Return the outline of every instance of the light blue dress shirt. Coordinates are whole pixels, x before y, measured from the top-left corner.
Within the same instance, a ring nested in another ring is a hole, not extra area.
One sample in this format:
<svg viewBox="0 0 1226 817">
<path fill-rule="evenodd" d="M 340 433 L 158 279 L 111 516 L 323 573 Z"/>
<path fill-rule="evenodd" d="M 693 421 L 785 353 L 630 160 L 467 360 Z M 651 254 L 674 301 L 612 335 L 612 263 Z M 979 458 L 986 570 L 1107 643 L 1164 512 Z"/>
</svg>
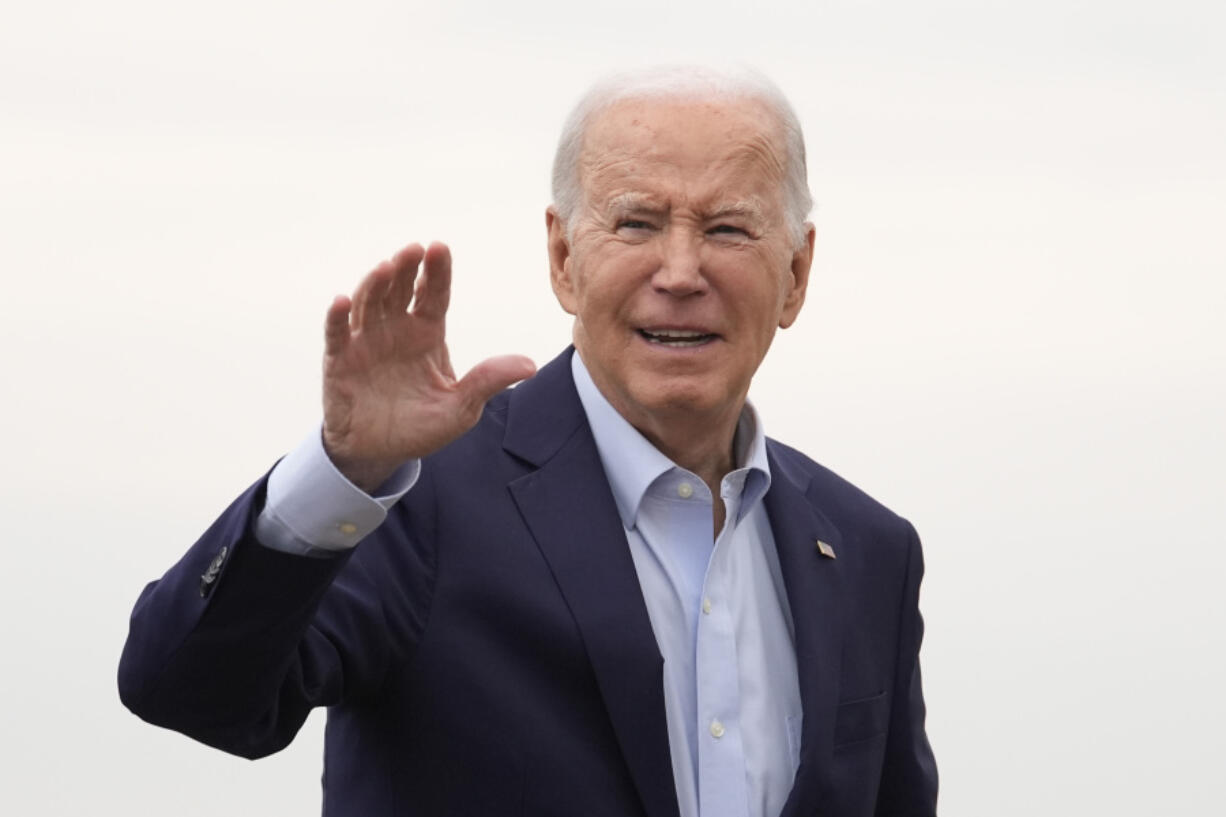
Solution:
<svg viewBox="0 0 1226 817">
<path fill-rule="evenodd" d="M 788 796 L 798 763 L 801 713 L 792 624 L 772 533 L 761 499 L 771 484 L 764 437 L 756 411 L 746 404 L 735 437 L 736 468 L 722 479 L 720 493 L 726 512 L 724 528 L 713 537 L 713 499 L 706 483 L 662 454 L 607 403 L 577 353 L 572 356 L 572 373 L 618 508 L 658 646 L 664 659 L 664 697 L 673 770 L 681 817 L 776 817 Z M 316 433 L 280 462 L 270 476 L 266 504 L 256 526 L 257 538 L 268 547 L 310 555 L 350 548 L 381 524 L 389 508 L 414 485 L 422 467 L 415 461 L 403 466 L 372 498 L 348 482 L 330 462 Z"/>
<path fill-rule="evenodd" d="M 578 354 L 572 357 L 574 380 L 590 424 L 621 517 L 658 646 L 664 658 L 664 695 L 673 768 L 682 817 L 776 817 L 789 793 L 798 763 L 801 714 L 791 619 L 771 528 L 761 500 L 771 484 L 764 437 L 756 411 L 747 404 L 739 421 L 734 444 L 737 468 L 723 477 L 719 491 L 726 510 L 724 528 L 713 538 L 713 498 L 703 479 L 673 463 L 637 431 L 606 400 L 593 383 Z"/>
</svg>

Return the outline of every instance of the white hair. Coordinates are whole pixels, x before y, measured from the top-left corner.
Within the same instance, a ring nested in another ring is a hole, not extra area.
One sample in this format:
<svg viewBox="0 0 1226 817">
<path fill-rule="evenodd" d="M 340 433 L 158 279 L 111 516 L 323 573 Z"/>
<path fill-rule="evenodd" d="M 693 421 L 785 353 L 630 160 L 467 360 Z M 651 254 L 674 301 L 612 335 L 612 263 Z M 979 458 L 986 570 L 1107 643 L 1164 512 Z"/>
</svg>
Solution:
<svg viewBox="0 0 1226 817">
<path fill-rule="evenodd" d="M 803 134 L 800 123 L 791 105 L 776 85 L 763 75 L 748 69 L 723 70 L 694 66 L 664 66 L 611 75 L 598 82 L 578 101 L 565 122 L 555 155 L 552 172 L 553 207 L 566 226 L 568 235 L 572 234 L 572 217 L 583 203 L 583 190 L 580 175 L 580 164 L 586 130 L 598 115 L 619 102 L 635 99 L 720 100 L 749 99 L 763 104 L 774 117 L 783 135 L 785 152 L 783 190 L 788 230 L 795 246 L 800 247 L 805 241 L 805 221 L 812 207 L 812 198 L 808 187 Z"/>
</svg>

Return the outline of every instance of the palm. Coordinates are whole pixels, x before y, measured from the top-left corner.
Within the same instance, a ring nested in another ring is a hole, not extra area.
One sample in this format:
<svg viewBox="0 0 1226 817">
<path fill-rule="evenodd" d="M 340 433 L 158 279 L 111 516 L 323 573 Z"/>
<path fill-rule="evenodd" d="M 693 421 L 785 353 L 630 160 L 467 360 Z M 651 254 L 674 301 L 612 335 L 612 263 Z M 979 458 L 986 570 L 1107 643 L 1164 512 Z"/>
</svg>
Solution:
<svg viewBox="0 0 1226 817">
<path fill-rule="evenodd" d="M 446 247 L 437 243 L 424 252 L 419 245 L 411 245 L 367 275 L 350 299 L 337 297 L 327 315 L 324 367 L 324 444 L 335 464 L 358 486 L 371 490 L 403 462 L 432 453 L 473 427 L 487 398 L 516 381 L 532 375 L 533 363 L 522 357 L 493 358 L 475 366 L 463 379 L 457 379 L 450 364 L 445 339 L 445 317 L 450 293 L 450 256 Z M 424 259 L 424 273 L 416 272 Z"/>
</svg>

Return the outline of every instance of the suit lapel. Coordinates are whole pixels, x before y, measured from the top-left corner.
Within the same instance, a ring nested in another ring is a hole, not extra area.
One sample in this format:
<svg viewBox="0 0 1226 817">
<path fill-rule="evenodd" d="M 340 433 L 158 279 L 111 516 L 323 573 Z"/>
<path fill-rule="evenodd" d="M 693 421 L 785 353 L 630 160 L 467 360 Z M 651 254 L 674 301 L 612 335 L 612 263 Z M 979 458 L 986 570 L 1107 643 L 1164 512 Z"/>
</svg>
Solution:
<svg viewBox="0 0 1226 817">
<path fill-rule="evenodd" d="M 800 760 L 794 786 L 782 812 L 782 817 L 816 813 L 820 806 L 821 772 L 829 766 L 829 753 L 833 744 L 843 632 L 842 584 L 837 560 L 821 553 L 817 541 L 826 542 L 837 556 L 842 541 L 837 530 L 816 508 L 816 497 L 810 496 L 810 477 L 801 470 L 787 467 L 772 442 L 767 448 L 773 483 L 764 500 L 774 536 L 795 630 L 795 646 L 803 715 Z"/>
<path fill-rule="evenodd" d="M 616 506 L 570 374 L 570 354 L 563 354 L 512 393 L 504 448 L 539 468 L 509 484 L 512 496 L 551 569 L 581 633 L 620 747 L 649 817 L 678 817 L 663 695 L 663 665 Z"/>
</svg>

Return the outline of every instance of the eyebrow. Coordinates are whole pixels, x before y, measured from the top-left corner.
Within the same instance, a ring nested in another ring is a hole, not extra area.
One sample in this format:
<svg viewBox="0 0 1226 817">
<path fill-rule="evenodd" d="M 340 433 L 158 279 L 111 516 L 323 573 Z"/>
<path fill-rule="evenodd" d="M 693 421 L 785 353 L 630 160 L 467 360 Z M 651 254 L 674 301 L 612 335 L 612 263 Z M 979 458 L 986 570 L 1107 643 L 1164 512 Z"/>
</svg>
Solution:
<svg viewBox="0 0 1226 817">
<path fill-rule="evenodd" d="M 634 211 L 659 211 L 665 209 L 657 203 L 653 203 L 648 197 L 638 193 L 622 193 L 611 198 L 605 208 L 608 213 Z"/>
<path fill-rule="evenodd" d="M 722 205 L 707 217 L 712 220 L 730 217 L 744 217 L 758 221 L 764 220 L 764 209 L 756 198 L 751 198 Z"/>
<path fill-rule="evenodd" d="M 743 217 L 758 221 L 764 220 L 764 209 L 755 197 L 721 204 L 711 212 L 702 216 L 706 220 L 715 220 L 731 217 Z M 661 212 L 667 208 L 639 193 L 622 193 L 610 199 L 606 207 L 606 212 L 617 213 L 636 211 Z"/>
</svg>

